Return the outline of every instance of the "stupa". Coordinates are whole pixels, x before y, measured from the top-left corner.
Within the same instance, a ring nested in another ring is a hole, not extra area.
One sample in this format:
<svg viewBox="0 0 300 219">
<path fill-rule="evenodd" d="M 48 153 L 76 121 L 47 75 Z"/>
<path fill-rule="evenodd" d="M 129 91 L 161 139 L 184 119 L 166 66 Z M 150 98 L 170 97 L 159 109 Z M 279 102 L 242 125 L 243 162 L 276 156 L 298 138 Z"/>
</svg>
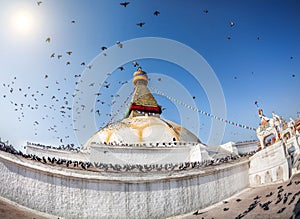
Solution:
<svg viewBox="0 0 300 219">
<path fill-rule="evenodd" d="M 160 118 L 162 112 L 161 107 L 147 87 L 148 83 L 148 75 L 140 66 L 133 75 L 134 93 L 129 107 L 123 119 L 108 125 L 94 134 L 83 147 L 83 151 L 90 155 L 90 161 L 96 162 L 100 160 L 108 162 L 127 163 L 155 163 L 201 161 L 201 156 L 208 158 L 205 147 L 197 137 L 193 133 L 181 126 L 171 121 Z"/>
</svg>

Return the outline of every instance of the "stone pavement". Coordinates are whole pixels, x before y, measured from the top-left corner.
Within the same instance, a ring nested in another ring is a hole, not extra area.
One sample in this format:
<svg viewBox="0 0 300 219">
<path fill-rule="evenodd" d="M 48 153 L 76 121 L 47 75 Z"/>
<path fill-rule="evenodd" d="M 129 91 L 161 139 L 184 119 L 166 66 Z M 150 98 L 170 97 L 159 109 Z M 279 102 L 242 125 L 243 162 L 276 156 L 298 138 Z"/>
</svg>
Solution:
<svg viewBox="0 0 300 219">
<path fill-rule="evenodd" d="M 263 186 L 255 188 L 249 188 L 240 193 L 235 195 L 230 198 L 207 208 L 199 210 L 183 216 L 176 217 L 174 218 L 194 219 L 198 218 L 211 219 L 239 218 L 250 219 L 258 219 L 277 218 L 279 219 L 300 218 L 300 174 L 298 174 L 289 181 L 284 183 L 274 184 L 267 186 Z"/>
</svg>

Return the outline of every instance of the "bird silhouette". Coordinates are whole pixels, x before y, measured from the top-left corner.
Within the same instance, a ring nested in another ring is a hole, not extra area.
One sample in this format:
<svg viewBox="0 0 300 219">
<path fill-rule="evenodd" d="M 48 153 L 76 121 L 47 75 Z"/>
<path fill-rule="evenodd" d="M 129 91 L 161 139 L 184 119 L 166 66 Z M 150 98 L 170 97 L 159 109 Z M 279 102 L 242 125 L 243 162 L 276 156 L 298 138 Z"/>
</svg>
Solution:
<svg viewBox="0 0 300 219">
<path fill-rule="evenodd" d="M 134 61 L 133 63 L 132 61 L 133 66 L 135 67 L 139 66 L 138 62 Z"/>
<path fill-rule="evenodd" d="M 122 66 L 118 67 L 119 70 L 124 71 L 126 69 Z"/>
<path fill-rule="evenodd" d="M 153 14 L 156 16 L 157 16 L 161 13 L 159 11 L 155 11 Z"/>
<path fill-rule="evenodd" d="M 120 5 L 126 7 L 127 7 L 128 4 L 130 4 L 130 2 L 121 2 Z"/>
<path fill-rule="evenodd" d="M 206 9 L 202 11 L 205 13 L 207 13 L 210 12 Z"/>
<path fill-rule="evenodd" d="M 144 24 L 145 26 L 145 22 L 140 22 L 135 25 L 142 27 Z"/>
<path fill-rule="evenodd" d="M 48 39 L 47 37 L 45 41 L 49 43 L 50 43 L 51 39 L 49 36 Z"/>
<path fill-rule="evenodd" d="M 107 50 L 107 47 L 106 46 L 102 46 L 101 49 L 101 50 L 105 51 L 103 50 Z"/>
<path fill-rule="evenodd" d="M 232 27 L 236 24 L 235 23 L 231 21 L 229 24 L 230 24 L 230 27 Z"/>
<path fill-rule="evenodd" d="M 42 3 L 42 1 L 38 1 L 37 4 L 39 7 Z"/>
<path fill-rule="evenodd" d="M 73 52 L 70 51 L 66 52 L 66 54 L 71 55 L 72 53 Z"/>
</svg>

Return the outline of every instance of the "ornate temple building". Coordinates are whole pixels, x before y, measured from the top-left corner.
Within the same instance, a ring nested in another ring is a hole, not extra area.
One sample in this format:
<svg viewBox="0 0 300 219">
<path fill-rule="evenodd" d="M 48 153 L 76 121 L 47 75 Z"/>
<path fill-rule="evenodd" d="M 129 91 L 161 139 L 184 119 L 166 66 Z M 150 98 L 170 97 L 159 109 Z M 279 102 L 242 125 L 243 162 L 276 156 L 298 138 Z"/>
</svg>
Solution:
<svg viewBox="0 0 300 219">
<path fill-rule="evenodd" d="M 110 124 L 93 134 L 80 150 L 64 150 L 38 144 L 28 143 L 25 154 L 4 143 L 0 143 L 0 167 L 1 179 L 0 196 L 15 203 L 46 214 L 50 217 L 77 218 L 163 218 L 190 213 L 222 201 L 247 188 L 278 182 L 288 181 L 300 168 L 300 150 L 299 123 L 291 121 L 284 126 L 284 121 L 274 114 L 272 118 L 267 118 L 260 110 L 261 124 L 257 129 L 257 136 L 259 140 L 261 150 L 257 150 L 256 142 L 237 143 L 231 142 L 213 147 L 206 146 L 190 131 L 175 123 L 161 118 L 162 109 L 148 89 L 148 75 L 140 68 L 133 74 L 134 94 L 125 117 L 121 120 Z"/>
</svg>

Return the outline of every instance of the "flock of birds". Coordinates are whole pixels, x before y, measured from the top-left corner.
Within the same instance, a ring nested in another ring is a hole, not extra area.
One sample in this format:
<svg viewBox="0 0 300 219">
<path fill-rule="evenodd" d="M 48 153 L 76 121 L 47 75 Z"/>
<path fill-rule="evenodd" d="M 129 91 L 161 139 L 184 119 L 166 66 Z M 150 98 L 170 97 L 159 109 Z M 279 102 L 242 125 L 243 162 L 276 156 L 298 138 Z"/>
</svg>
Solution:
<svg viewBox="0 0 300 219">
<path fill-rule="evenodd" d="M 17 78 L 15 77 L 9 82 L 2 83 L 4 90 L 2 97 L 8 100 L 8 103 L 12 105 L 13 109 L 17 114 L 17 118 L 21 122 L 23 121 L 27 113 L 33 114 L 40 110 L 44 112 L 44 115 L 32 121 L 32 127 L 34 135 L 38 135 L 40 131 L 45 132 L 46 130 L 41 130 L 42 124 L 47 124 L 47 131 L 61 143 L 68 144 L 74 144 L 68 139 L 71 139 L 70 134 L 66 134 L 62 136 L 58 133 L 63 129 L 68 131 L 65 133 L 70 133 L 73 131 L 80 131 L 79 127 L 74 130 L 73 125 L 83 112 L 81 111 L 88 111 L 96 115 L 100 122 L 100 127 L 104 127 L 111 118 L 113 113 L 104 113 L 104 108 L 110 109 L 116 102 L 119 94 L 112 95 L 111 84 L 116 82 L 109 81 L 109 77 L 103 84 L 92 83 L 88 86 L 98 86 L 108 90 L 105 93 L 110 95 L 110 101 L 107 101 L 107 97 L 104 97 L 104 93 L 100 92 L 95 93 L 96 98 L 96 107 L 89 109 L 83 104 L 76 102 L 77 108 L 73 108 L 72 102 L 74 97 L 83 91 L 76 88 L 72 91 L 65 89 L 68 82 L 71 81 L 75 87 L 82 82 L 81 74 L 68 75 L 62 81 L 53 81 L 51 74 L 44 74 L 43 79 L 46 84 L 43 89 L 34 89 L 34 84 L 23 86 L 17 86 Z M 71 59 L 73 54 L 72 50 L 68 50 L 63 53 L 53 52 L 50 55 L 50 60 L 55 58 L 62 60 L 64 56 L 66 56 Z M 125 8 L 130 7 L 131 2 L 128 1 L 124 2 L 119 2 L 120 6 Z M 79 65 L 88 69 L 94 67 L 91 65 L 86 65 L 86 62 L 82 60 Z M 101 48 L 103 56 L 107 56 L 107 46 L 103 45 Z M 237 24 L 233 21 L 228 22 L 229 28 L 234 28 Z M 124 46 L 122 42 L 117 41 L 116 44 L 121 50 Z M 52 41 L 51 37 L 46 37 L 45 42 L 50 45 Z M 139 27 L 144 27 L 145 21 L 135 23 Z M 155 10 L 152 16 L 159 16 L 162 12 Z M 128 79 L 124 81 L 118 81 L 119 86 L 128 83 Z M 125 71 L 125 66 L 119 66 L 118 71 Z M 57 91 L 51 95 L 49 91 L 52 87 Z M 131 64 L 137 68 L 140 64 L 135 61 Z M 36 4 L 40 7 L 44 3 L 41 1 L 37 1 Z M 72 61 L 69 60 L 64 64 L 68 66 L 71 65 Z M 204 9 L 203 12 L 205 14 L 209 13 L 209 9 Z M 70 20 L 72 25 L 76 24 L 76 20 Z M 82 124 L 81 129 L 87 128 L 85 124 Z M 75 116 L 73 119 L 72 114 L 75 110 Z M 231 39 L 231 36 L 227 36 L 227 39 Z M 111 75 L 111 73 L 107 73 L 107 77 Z M 161 81 L 161 77 L 156 80 Z M 294 73 L 291 77 L 295 77 Z M 236 75 L 233 79 L 237 79 Z M 193 96 L 193 100 L 197 97 Z"/>
<path fill-rule="evenodd" d="M 46 114 L 40 118 L 32 122 L 34 134 L 37 136 L 39 132 L 39 127 L 44 122 L 49 124 L 47 129 L 60 143 L 71 144 L 74 143 L 69 141 L 70 135 L 63 136 L 59 135 L 61 128 L 66 129 L 64 130 L 80 131 L 78 128 L 74 129 L 73 125 L 84 110 L 88 110 L 92 113 L 95 113 L 101 120 L 100 127 L 104 127 L 110 119 L 112 115 L 111 113 L 102 113 L 100 109 L 105 105 L 110 108 L 116 103 L 116 98 L 120 96 L 120 94 L 110 95 L 111 102 L 104 101 L 108 99 L 100 92 L 95 93 L 96 98 L 96 107 L 91 109 L 86 109 L 85 105 L 78 102 L 74 103 L 80 107 L 73 108 L 72 103 L 73 98 L 80 92 L 81 94 L 85 92 L 75 88 L 74 92 L 64 89 L 68 81 L 72 81 L 75 87 L 82 82 L 81 74 L 74 74 L 72 79 L 69 75 L 64 78 L 64 81 L 51 81 L 51 74 L 45 74 L 43 80 L 48 81 L 43 90 L 37 89 L 34 90 L 34 85 L 17 86 L 17 77 L 14 77 L 11 82 L 2 83 L 2 85 L 5 90 L 2 96 L 5 100 L 6 98 L 12 106 L 15 112 L 18 113 L 17 117 L 20 123 L 24 119 L 27 113 L 25 109 L 29 109 L 34 113 L 41 110 Z M 103 84 L 93 83 L 89 84 L 89 86 L 98 86 L 106 89 L 110 89 L 112 83 L 106 80 Z M 56 57 L 59 60 L 63 58 L 63 54 L 54 52 L 50 56 L 51 60 Z M 86 66 L 86 61 L 81 61 L 80 66 L 90 69 L 94 66 L 91 65 Z M 103 56 L 107 56 L 107 46 L 102 46 L 101 48 Z M 128 83 L 128 80 L 118 81 L 118 85 L 124 85 Z M 121 49 L 123 48 L 123 44 L 117 40 L 116 45 Z M 71 57 L 73 53 L 72 51 L 65 51 L 66 56 Z M 120 5 L 126 7 L 131 3 L 129 2 L 121 2 Z M 55 94 L 50 94 L 49 90 L 54 87 L 56 90 Z M 47 37 L 45 42 L 50 44 L 52 40 L 51 37 Z M 131 64 L 136 68 L 140 65 L 135 61 Z M 140 22 L 136 25 L 141 27 L 146 24 L 144 22 Z M 161 13 L 158 11 L 153 11 L 154 16 L 157 16 Z M 121 72 L 126 69 L 122 66 L 118 67 Z M 37 5 L 40 6 L 44 3 L 38 0 Z M 72 64 L 70 60 L 65 63 L 67 66 Z M 72 111 L 75 111 L 75 117 L 72 119 Z M 71 20 L 71 24 L 75 24 L 76 20 Z M 82 129 L 86 128 L 86 124 L 82 124 Z M 107 73 L 107 77 L 111 75 L 111 73 Z M 61 119 L 58 123 L 57 119 Z M 107 93 L 113 93 L 108 91 Z"/>
</svg>

